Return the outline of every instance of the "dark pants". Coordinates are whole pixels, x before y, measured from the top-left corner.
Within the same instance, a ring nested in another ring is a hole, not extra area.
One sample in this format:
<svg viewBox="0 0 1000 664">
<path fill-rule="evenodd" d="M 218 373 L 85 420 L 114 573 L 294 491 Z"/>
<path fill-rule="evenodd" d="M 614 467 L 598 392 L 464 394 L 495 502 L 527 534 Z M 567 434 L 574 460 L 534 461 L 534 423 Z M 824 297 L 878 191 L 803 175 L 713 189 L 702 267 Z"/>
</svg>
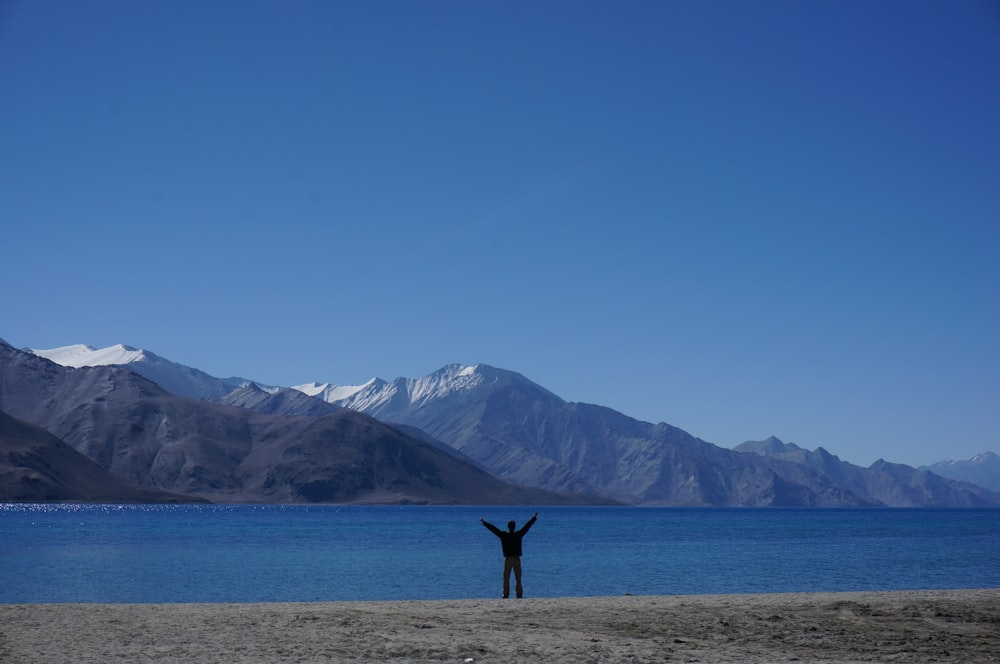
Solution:
<svg viewBox="0 0 1000 664">
<path fill-rule="evenodd" d="M 520 556 L 509 556 L 504 558 L 503 585 L 503 598 L 508 598 L 510 594 L 510 576 L 512 569 L 515 576 L 515 589 L 517 598 L 523 597 L 523 590 L 521 580 L 522 574 Z"/>
</svg>

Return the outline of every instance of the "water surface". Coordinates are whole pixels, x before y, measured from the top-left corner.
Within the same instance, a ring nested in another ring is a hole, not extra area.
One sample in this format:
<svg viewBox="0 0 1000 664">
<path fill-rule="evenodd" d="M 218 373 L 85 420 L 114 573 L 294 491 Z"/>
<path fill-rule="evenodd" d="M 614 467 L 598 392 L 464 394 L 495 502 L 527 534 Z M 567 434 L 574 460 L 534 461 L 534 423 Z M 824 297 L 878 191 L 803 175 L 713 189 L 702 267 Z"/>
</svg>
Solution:
<svg viewBox="0 0 1000 664">
<path fill-rule="evenodd" d="M 0 504 L 0 602 L 231 602 L 481 598 L 499 596 L 502 561 L 498 540 L 477 521 L 481 516 L 503 528 L 510 518 L 522 524 L 537 509 L 541 516 L 524 541 L 524 583 L 527 597 L 641 594 L 703 594 L 1000 587 L 1000 509 L 742 509 L 591 507 L 96 505 Z"/>
</svg>

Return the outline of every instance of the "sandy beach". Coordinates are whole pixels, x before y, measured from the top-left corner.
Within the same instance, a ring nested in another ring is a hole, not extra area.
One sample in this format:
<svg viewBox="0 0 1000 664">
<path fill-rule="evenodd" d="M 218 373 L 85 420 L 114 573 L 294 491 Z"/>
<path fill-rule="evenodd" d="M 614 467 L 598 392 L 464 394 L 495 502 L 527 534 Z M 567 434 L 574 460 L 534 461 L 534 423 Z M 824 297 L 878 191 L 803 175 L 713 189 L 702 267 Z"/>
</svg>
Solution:
<svg viewBox="0 0 1000 664">
<path fill-rule="evenodd" d="M 643 596 L 494 600 L 244 604 L 40 604 L 0 605 L 0 663 L 172 662 L 488 662 L 868 662 L 1000 662 L 1000 589 L 977 590 L 696 596 Z"/>
</svg>

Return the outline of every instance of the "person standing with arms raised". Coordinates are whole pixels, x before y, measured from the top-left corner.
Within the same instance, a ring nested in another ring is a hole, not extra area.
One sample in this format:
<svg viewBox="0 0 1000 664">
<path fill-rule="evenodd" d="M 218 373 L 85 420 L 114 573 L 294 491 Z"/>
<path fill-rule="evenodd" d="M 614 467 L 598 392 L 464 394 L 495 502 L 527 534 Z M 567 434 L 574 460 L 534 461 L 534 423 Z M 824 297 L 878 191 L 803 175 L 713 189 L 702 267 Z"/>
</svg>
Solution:
<svg viewBox="0 0 1000 664">
<path fill-rule="evenodd" d="M 502 550 L 504 558 L 503 581 L 503 598 L 508 598 L 510 594 L 510 575 L 513 570 L 515 577 L 515 590 L 517 599 L 523 597 L 521 558 L 522 552 L 522 538 L 536 521 L 538 516 L 537 511 L 520 530 L 516 530 L 516 524 L 513 520 L 508 522 L 508 531 L 504 532 L 481 517 L 480 522 L 501 540 Z"/>
</svg>

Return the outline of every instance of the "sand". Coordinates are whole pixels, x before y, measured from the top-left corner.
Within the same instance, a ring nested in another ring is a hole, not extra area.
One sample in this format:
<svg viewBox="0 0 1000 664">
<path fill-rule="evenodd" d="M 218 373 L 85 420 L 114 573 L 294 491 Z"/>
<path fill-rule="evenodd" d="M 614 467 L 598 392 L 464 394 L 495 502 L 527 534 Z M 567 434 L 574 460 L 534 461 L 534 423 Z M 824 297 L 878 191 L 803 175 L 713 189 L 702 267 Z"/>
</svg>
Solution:
<svg viewBox="0 0 1000 664">
<path fill-rule="evenodd" d="M 545 662 L 550 664 L 596 662 L 1000 662 L 1000 589 L 981 590 L 696 596 L 643 596 L 497 600 L 242 604 L 42 604 L 0 605 L 0 663 L 170 662 L 200 663 L 275 662 Z"/>
</svg>

